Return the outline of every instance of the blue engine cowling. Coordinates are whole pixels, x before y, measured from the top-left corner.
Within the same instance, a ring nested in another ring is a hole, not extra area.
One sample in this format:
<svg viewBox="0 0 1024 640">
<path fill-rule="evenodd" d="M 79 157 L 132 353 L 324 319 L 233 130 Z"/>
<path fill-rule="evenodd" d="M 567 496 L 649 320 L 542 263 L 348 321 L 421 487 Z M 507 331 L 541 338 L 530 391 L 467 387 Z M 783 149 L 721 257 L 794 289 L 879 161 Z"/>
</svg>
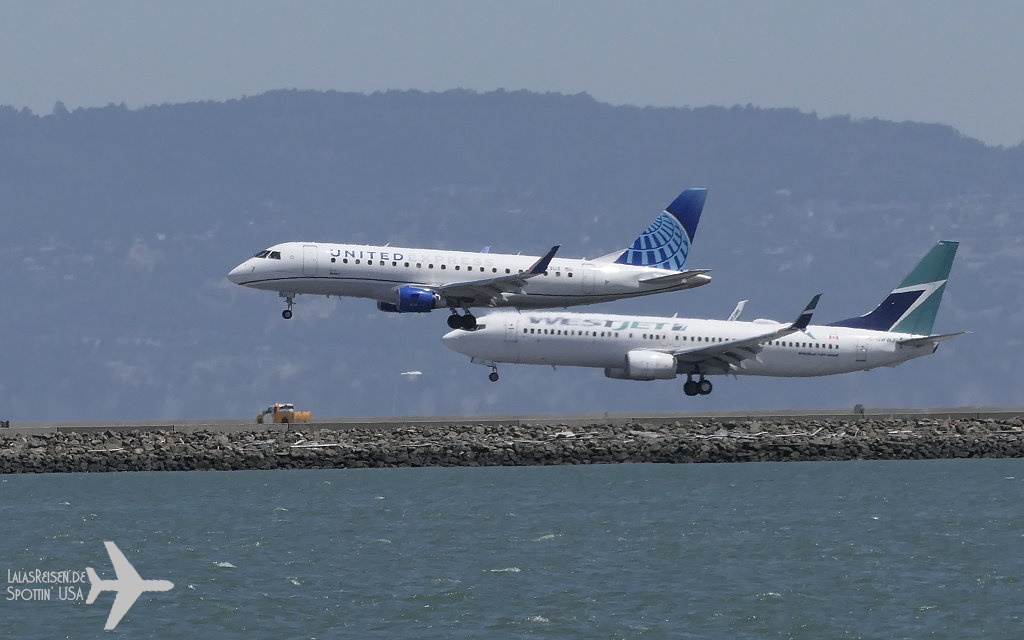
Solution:
<svg viewBox="0 0 1024 640">
<path fill-rule="evenodd" d="M 434 291 L 415 286 L 405 285 L 397 289 L 397 303 L 377 302 L 379 311 L 401 313 L 412 312 L 416 313 L 429 312 L 441 305 L 442 297 Z"/>
</svg>

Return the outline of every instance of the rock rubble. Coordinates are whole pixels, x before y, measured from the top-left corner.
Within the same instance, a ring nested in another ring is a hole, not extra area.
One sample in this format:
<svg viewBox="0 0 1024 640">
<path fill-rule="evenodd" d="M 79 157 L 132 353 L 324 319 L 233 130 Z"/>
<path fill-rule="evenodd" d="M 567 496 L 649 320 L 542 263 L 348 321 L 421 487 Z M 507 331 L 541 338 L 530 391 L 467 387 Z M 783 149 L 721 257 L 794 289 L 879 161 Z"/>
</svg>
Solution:
<svg viewBox="0 0 1024 640">
<path fill-rule="evenodd" d="M 845 420 L 774 420 L 722 421 L 712 420 L 614 426 L 596 423 L 582 428 L 562 425 L 530 426 L 473 426 L 283 430 L 261 430 L 219 433 L 204 431 L 136 431 L 66 432 L 35 434 L 0 434 L 0 473 L 28 473 L 353 468 L 413 466 L 499 466 L 649 462 L 660 463 L 1024 457 L 1024 421 L 1020 419 L 884 419 L 859 417 Z"/>
</svg>

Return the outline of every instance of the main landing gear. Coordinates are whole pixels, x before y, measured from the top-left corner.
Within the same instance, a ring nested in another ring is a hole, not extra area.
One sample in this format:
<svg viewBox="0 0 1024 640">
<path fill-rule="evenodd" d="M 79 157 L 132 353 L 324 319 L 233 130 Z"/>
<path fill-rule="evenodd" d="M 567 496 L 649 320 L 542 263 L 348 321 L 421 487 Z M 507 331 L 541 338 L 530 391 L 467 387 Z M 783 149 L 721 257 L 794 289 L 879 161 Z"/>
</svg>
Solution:
<svg viewBox="0 0 1024 640">
<path fill-rule="evenodd" d="M 451 314 L 446 321 L 450 329 L 460 329 L 468 331 L 472 331 L 476 328 L 477 324 L 476 318 L 467 309 L 464 315 L 460 316 L 453 307 Z"/>
<path fill-rule="evenodd" d="M 286 302 L 286 309 L 282 313 L 282 318 L 286 320 L 291 319 L 293 315 L 292 308 L 294 301 L 294 294 L 288 293 L 281 293 L 279 297 L 284 297 Z"/>
<path fill-rule="evenodd" d="M 706 395 L 710 394 L 713 388 L 712 383 L 701 375 L 698 381 L 693 380 L 693 374 L 687 374 L 687 380 L 682 387 L 686 396 Z"/>
</svg>

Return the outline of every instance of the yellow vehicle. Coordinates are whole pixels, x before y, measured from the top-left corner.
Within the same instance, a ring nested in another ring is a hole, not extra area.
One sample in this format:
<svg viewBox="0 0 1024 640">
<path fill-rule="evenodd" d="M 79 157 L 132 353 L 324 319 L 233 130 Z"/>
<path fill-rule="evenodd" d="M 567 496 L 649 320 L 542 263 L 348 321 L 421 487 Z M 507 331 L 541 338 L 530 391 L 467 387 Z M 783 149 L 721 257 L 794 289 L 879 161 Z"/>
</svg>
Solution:
<svg viewBox="0 0 1024 640">
<path fill-rule="evenodd" d="M 257 423 L 262 424 L 265 422 L 264 416 L 271 416 L 269 422 L 277 424 L 284 424 L 300 422 L 309 422 L 311 419 L 311 411 L 301 411 L 295 410 L 294 405 L 290 403 L 276 403 L 256 416 Z"/>
</svg>

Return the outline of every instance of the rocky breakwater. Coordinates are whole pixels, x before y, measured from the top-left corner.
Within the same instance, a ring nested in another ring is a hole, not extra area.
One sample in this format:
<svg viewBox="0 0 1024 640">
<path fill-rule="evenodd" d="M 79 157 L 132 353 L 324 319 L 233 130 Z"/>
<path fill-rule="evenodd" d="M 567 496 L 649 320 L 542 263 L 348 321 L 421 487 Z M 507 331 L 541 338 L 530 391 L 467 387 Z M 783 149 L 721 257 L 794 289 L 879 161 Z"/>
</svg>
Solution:
<svg viewBox="0 0 1024 640">
<path fill-rule="evenodd" d="M 416 466 L 494 466 L 652 462 L 660 463 L 960 458 L 981 457 L 1024 457 L 1024 422 L 1020 419 L 897 419 L 853 418 L 846 420 L 807 420 L 735 421 L 701 420 L 615 426 L 596 424 L 571 429 L 563 425 L 509 426 L 472 426 L 241 431 L 232 433 L 164 431 L 108 431 L 84 433 L 0 434 L 0 473 L 97 472 L 344 468 Z"/>
</svg>

